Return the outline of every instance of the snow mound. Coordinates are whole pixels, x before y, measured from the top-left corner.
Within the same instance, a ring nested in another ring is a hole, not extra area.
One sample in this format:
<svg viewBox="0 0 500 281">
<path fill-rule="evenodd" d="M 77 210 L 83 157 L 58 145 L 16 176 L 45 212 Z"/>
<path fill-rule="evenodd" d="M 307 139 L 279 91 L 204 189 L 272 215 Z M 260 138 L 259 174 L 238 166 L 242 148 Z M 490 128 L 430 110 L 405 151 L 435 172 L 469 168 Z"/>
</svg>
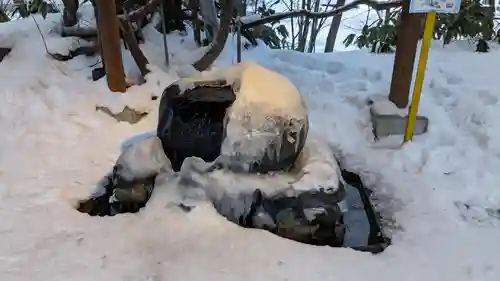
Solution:
<svg viewBox="0 0 500 281">
<path fill-rule="evenodd" d="M 65 198 L 74 198 L 87 192 L 113 165 L 119 154 L 119 144 L 130 136 L 154 130 L 157 120 L 152 116 L 134 125 L 119 123 L 95 111 L 95 104 L 117 94 L 108 92 L 104 81 L 92 82 L 88 77 L 95 59 L 79 57 L 65 63 L 53 61 L 47 54 L 32 18 L 0 25 L 0 44 L 14 47 L 9 57 L 0 64 L 0 118 L 0 200 L 0 272 L 3 280 L 16 281 L 39 280 L 105 281 L 110 280 L 215 280 L 219 281 L 284 280 L 294 281 L 344 279 L 356 281 L 375 279 L 390 281 L 469 281 L 473 280 L 496 281 L 500 275 L 499 254 L 500 223 L 496 216 L 500 205 L 500 133 L 500 81 L 497 69 L 500 64 L 500 54 L 497 47 L 487 54 L 475 54 L 467 42 L 459 42 L 461 48 L 432 46 L 419 112 L 432 120 L 427 134 L 415 137 L 413 142 L 397 150 L 373 147 L 366 98 L 388 93 L 394 55 L 374 55 L 363 51 L 326 54 L 304 54 L 255 48 L 244 52 L 243 59 L 253 60 L 289 78 L 303 95 L 309 110 L 310 130 L 328 141 L 343 166 L 361 175 L 365 184 L 375 191 L 377 209 L 398 222 L 395 227 L 387 220 L 394 244 L 377 256 L 351 250 L 309 246 L 282 239 L 266 232 L 241 228 L 218 215 L 210 204 L 201 205 L 187 214 L 178 208 L 165 207 L 178 185 L 176 180 L 167 177 L 143 211 L 111 218 L 95 218 L 76 212 Z M 161 70 L 160 87 L 153 83 L 137 87 L 138 93 L 158 93 L 180 76 L 162 66 L 162 38 L 150 29 L 145 31 L 148 42 L 142 46 L 148 59 Z M 179 35 L 168 36 L 169 51 L 176 55 L 175 63 L 190 59 L 195 43 L 183 44 Z M 45 38 L 59 36 L 49 31 L 60 17 L 49 16 L 47 21 L 37 18 Z M 230 64 L 223 55 L 216 64 L 222 66 Z"/>
</svg>

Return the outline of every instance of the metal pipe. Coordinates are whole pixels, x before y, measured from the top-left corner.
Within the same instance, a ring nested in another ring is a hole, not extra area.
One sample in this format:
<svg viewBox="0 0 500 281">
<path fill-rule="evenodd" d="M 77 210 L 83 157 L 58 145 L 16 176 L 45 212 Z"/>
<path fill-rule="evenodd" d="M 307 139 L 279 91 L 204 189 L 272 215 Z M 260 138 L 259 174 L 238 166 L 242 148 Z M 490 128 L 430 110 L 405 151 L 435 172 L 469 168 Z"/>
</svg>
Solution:
<svg viewBox="0 0 500 281">
<path fill-rule="evenodd" d="M 164 10 L 164 1 L 162 1 L 160 5 L 160 12 L 162 20 L 162 29 L 163 41 L 165 56 L 165 61 L 167 68 L 169 65 L 169 55 L 167 42 L 166 35 L 166 20 Z"/>
</svg>

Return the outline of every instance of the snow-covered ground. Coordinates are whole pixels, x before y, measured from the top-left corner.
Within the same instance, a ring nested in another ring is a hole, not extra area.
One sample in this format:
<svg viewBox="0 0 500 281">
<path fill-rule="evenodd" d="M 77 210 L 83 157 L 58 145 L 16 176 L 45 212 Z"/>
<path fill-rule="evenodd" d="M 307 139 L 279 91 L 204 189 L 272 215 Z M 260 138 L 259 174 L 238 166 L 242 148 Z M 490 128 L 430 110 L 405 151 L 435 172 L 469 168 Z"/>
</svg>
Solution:
<svg viewBox="0 0 500 281">
<path fill-rule="evenodd" d="M 13 51 L 0 65 L 0 272 L 1 280 L 101 281 L 120 280 L 336 280 L 435 281 L 492 281 L 500 279 L 500 223 L 498 219 L 500 206 L 500 98 L 498 72 L 500 51 L 497 47 L 487 54 L 474 53 L 465 42 L 442 48 L 438 42 L 431 52 L 420 112 L 431 119 L 429 132 L 401 148 L 387 148 L 373 143 L 366 100 L 388 94 L 393 55 L 375 55 L 360 51 L 325 54 L 306 54 L 257 48 L 243 52 L 244 60 L 255 60 L 287 76 L 302 92 L 308 103 L 312 131 L 328 140 L 348 168 L 361 174 L 366 184 L 376 190 L 378 210 L 393 221 L 386 224 L 394 243 L 383 254 L 375 255 L 344 249 L 309 246 L 282 239 L 264 231 L 244 229 L 228 222 L 208 206 L 195 208 L 190 214 L 163 206 L 168 192 L 157 192 L 149 205 L 139 213 L 100 218 L 92 217 L 75 211 L 72 204 L 91 190 L 95 183 L 111 168 L 119 153 L 121 143 L 135 135 L 156 129 L 156 103 L 150 97 L 161 93 L 162 89 L 185 71 L 185 64 L 196 59 L 200 52 L 189 37 L 168 36 L 173 65 L 169 72 L 162 66 L 162 38 L 150 28 L 146 33 L 145 53 L 154 66 L 146 84 L 133 87 L 124 95 L 108 92 L 104 79 L 93 83 L 89 78 L 95 59 L 79 57 L 67 62 L 58 62 L 46 55 L 41 38 L 31 18 L 0 25 L 0 46 L 13 46 Z M 151 114 L 136 125 L 117 123 L 106 115 L 95 111 L 95 105 L 104 103 L 118 108 L 127 102 L 138 109 L 151 110 Z M 50 50 L 64 50 L 75 41 L 50 32 L 59 18 L 51 16 L 45 21 L 38 18 Z M 236 51 L 229 42 L 217 65 L 228 65 Z M 127 54 L 126 67 L 131 78 L 137 71 Z"/>
</svg>

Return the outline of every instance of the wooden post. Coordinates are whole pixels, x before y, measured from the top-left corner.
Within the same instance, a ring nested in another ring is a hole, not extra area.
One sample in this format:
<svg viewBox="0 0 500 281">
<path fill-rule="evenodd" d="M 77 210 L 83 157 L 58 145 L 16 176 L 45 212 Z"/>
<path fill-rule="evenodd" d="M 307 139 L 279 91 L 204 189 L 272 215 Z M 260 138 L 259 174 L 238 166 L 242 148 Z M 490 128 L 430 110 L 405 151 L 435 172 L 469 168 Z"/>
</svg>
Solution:
<svg viewBox="0 0 500 281">
<path fill-rule="evenodd" d="M 101 45 L 101 54 L 106 72 L 107 80 L 109 89 L 114 92 L 126 92 L 126 84 L 121 51 L 119 23 L 116 13 L 115 0 L 97 0 L 96 5 L 98 17 L 97 21 Z"/>
<path fill-rule="evenodd" d="M 419 40 L 422 34 L 423 22 L 425 14 L 409 13 L 410 0 L 403 1 L 402 15 L 400 24 L 397 31 L 396 51 L 393 69 L 392 78 L 389 96 L 389 100 L 395 104 L 399 108 L 406 108 L 408 104 L 411 84 L 415 59 Z"/>
</svg>

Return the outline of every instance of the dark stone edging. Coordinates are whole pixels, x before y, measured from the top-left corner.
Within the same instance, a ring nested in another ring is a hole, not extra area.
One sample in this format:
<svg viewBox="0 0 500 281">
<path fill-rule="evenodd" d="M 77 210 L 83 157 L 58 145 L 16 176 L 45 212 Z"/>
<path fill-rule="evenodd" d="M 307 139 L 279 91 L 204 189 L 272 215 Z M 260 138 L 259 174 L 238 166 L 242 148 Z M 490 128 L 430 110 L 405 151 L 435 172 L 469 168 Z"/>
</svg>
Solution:
<svg viewBox="0 0 500 281">
<path fill-rule="evenodd" d="M 12 49 L 11 48 L 1 47 L 0 48 L 0 62 L 2 62 L 5 57 L 10 53 Z"/>
</svg>

